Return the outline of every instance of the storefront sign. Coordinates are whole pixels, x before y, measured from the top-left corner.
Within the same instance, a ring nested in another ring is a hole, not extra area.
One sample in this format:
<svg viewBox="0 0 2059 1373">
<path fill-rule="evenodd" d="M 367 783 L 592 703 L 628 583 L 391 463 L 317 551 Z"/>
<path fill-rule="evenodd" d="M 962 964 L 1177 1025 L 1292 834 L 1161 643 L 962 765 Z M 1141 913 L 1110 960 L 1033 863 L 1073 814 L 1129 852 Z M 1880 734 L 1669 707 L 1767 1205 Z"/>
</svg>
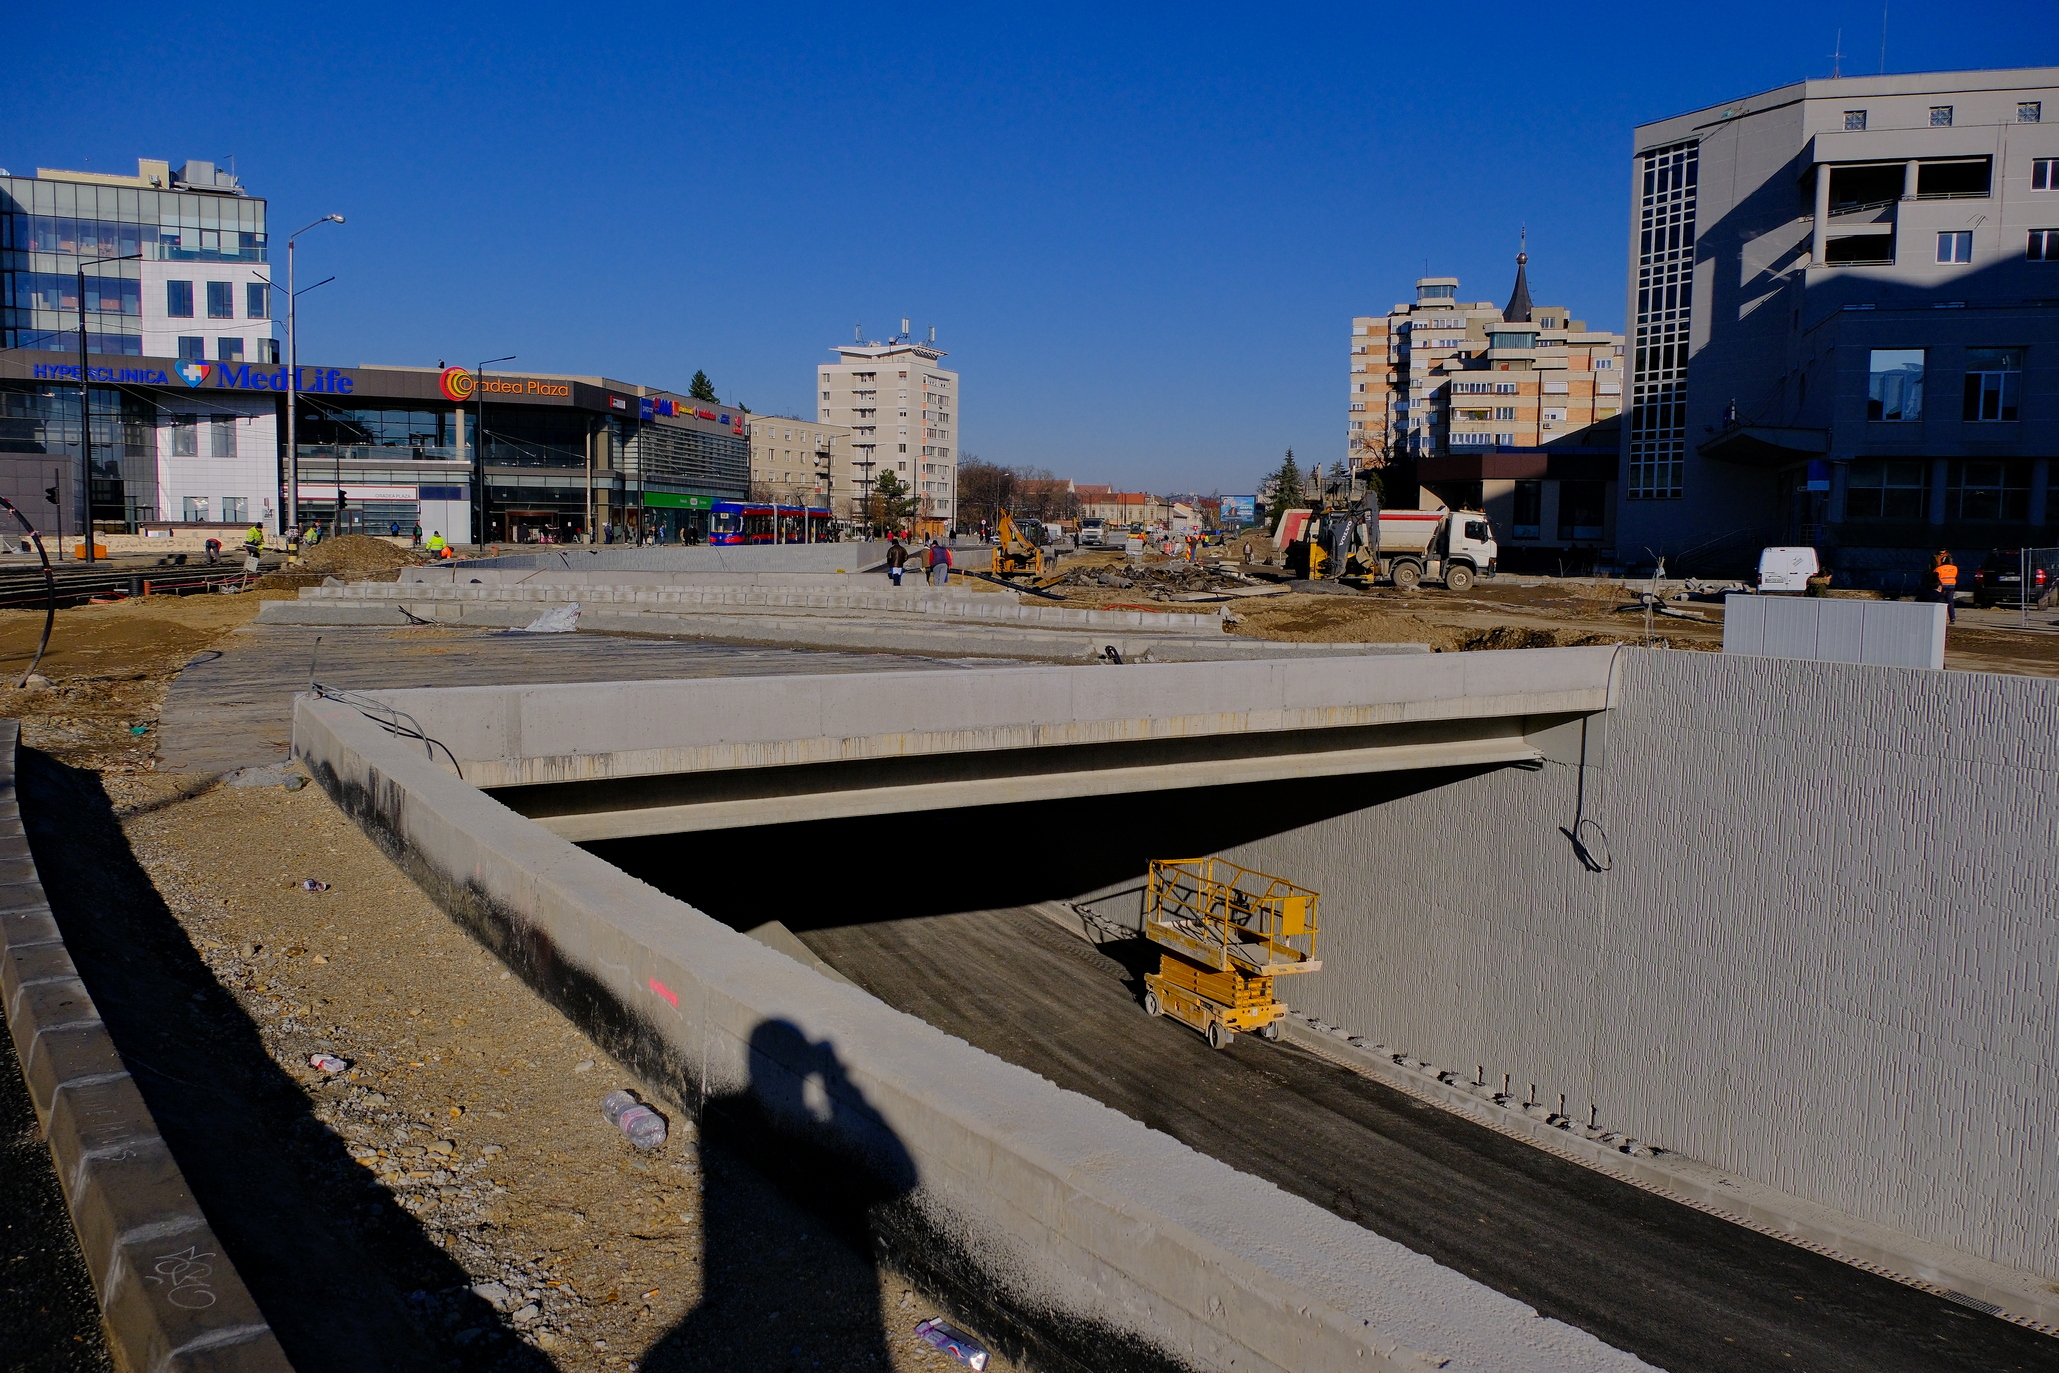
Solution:
<svg viewBox="0 0 2059 1373">
<path fill-rule="evenodd" d="M 482 377 L 457 367 L 443 369 L 439 377 L 439 387 L 445 398 L 461 403 L 480 395 L 488 398 L 505 399 L 521 398 L 570 401 L 572 395 L 570 382 L 541 379 L 486 375 Z"/>
<path fill-rule="evenodd" d="M 87 369 L 88 382 L 169 386 L 171 377 L 161 369 L 150 367 L 116 367 L 94 366 Z M 76 364 L 39 364 L 33 366 L 33 379 L 78 382 L 80 370 Z"/>
<path fill-rule="evenodd" d="M 443 369 L 439 378 L 440 389 L 447 399 L 461 403 L 471 398 L 475 387 L 473 375 L 461 368 L 452 367 Z"/>
<path fill-rule="evenodd" d="M 712 508 L 712 497 L 705 496 L 648 491 L 642 493 L 645 507 L 708 510 Z"/>
</svg>

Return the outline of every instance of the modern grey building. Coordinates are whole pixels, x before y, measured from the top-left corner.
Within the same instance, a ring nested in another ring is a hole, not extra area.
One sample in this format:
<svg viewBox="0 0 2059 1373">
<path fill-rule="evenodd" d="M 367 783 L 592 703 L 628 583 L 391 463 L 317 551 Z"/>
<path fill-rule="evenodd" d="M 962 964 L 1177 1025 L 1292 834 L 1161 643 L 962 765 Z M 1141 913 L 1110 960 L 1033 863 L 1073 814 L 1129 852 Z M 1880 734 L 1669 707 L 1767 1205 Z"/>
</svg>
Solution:
<svg viewBox="0 0 2059 1373">
<path fill-rule="evenodd" d="M 1741 567 L 1765 543 L 1816 543 L 1853 584 L 1910 588 L 1935 549 L 1951 547 L 1963 562 L 1991 548 L 2059 543 L 2048 517 L 2051 457 L 2059 448 L 2059 68 L 1812 80 L 1638 127 L 1632 170 L 1628 303 L 1630 371 L 1616 552 L 1625 565 L 1664 555 L 1674 569 Z"/>
</svg>

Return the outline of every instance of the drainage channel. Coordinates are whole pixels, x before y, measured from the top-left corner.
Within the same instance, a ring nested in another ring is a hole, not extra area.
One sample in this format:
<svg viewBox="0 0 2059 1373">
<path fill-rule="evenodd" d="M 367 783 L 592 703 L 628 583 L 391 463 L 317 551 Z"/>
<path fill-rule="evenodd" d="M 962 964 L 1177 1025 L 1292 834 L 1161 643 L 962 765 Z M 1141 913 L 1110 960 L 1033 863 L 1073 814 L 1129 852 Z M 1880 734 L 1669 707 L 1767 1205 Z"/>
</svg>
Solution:
<svg viewBox="0 0 2059 1373">
<path fill-rule="evenodd" d="M 1128 860 L 1117 852 L 1145 809 L 1163 818 L 1247 809 L 1260 816 L 1290 785 L 1193 791 L 1170 798 L 1050 803 L 597 844 L 607 859 L 744 930 L 778 917 L 820 960 L 891 1005 L 1431 1258 L 1673 1373 L 1775 1367 L 1813 1370 L 2022 1369 L 2059 1367 L 2059 1342 L 1606 1178 L 1405 1095 L 1290 1045 L 1245 1038 L 1218 1053 L 1185 1027 L 1142 1014 L 1140 974 L 1157 956 L 1141 942 L 1091 946 L 1028 908 L 1037 901 L 1106 887 Z M 796 856 L 830 854 L 851 877 L 825 900 L 797 877 Z"/>
</svg>

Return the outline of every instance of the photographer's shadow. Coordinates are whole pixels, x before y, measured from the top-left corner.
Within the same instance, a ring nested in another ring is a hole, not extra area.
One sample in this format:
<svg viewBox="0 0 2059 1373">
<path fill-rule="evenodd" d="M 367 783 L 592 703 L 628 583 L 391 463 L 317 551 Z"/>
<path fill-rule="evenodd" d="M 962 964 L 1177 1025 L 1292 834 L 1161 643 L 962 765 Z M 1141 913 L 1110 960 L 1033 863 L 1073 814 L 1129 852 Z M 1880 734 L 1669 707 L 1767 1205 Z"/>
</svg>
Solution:
<svg viewBox="0 0 2059 1373">
<path fill-rule="evenodd" d="M 865 1101 L 829 1043 L 812 1041 L 789 1021 L 767 1020 L 752 1031 L 749 1087 L 708 1101 L 702 1114 L 703 1296 L 699 1305 L 652 1346 L 639 1364 L 650 1373 L 690 1370 L 881 1369 L 889 1367 L 879 1259 L 883 1244 L 882 1211 L 914 1190 L 916 1166 L 898 1137 Z"/>
</svg>

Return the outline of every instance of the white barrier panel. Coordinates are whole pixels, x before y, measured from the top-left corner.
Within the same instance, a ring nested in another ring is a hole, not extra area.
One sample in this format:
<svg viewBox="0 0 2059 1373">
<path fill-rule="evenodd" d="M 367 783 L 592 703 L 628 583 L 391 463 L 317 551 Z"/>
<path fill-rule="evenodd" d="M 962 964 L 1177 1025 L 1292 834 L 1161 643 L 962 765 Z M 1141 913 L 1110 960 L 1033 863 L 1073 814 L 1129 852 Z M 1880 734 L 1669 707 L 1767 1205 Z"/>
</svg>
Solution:
<svg viewBox="0 0 2059 1373">
<path fill-rule="evenodd" d="M 1849 599 L 1732 594 L 1725 597 L 1724 653 L 1934 669 L 1943 667 L 1947 611 L 1942 603 L 1908 603 Z"/>
</svg>

